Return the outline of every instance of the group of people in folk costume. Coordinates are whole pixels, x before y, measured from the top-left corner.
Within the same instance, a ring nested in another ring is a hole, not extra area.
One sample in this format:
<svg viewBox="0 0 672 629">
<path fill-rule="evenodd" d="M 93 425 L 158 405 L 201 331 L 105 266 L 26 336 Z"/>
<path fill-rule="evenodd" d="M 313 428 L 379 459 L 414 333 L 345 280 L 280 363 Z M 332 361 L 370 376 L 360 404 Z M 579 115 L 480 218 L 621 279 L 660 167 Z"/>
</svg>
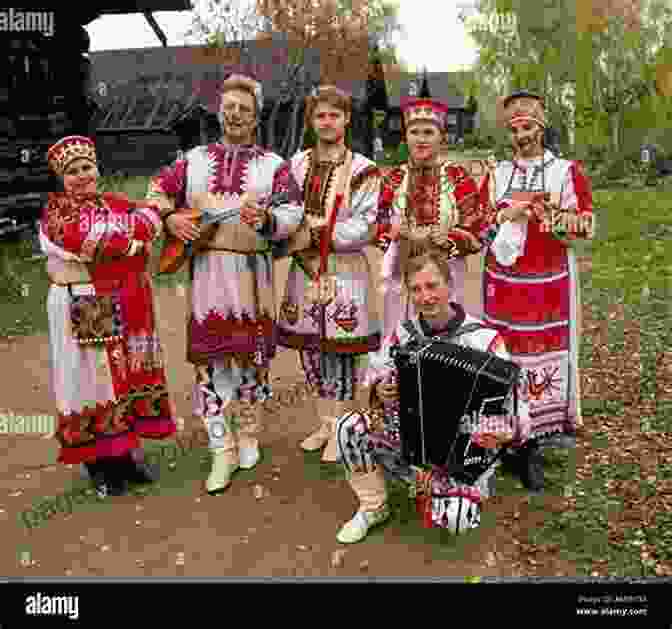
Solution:
<svg viewBox="0 0 672 629">
<path fill-rule="evenodd" d="M 523 368 L 517 412 L 485 421 L 481 437 L 491 439 L 493 419 L 515 426 L 507 438 L 523 481 L 531 490 L 541 490 L 539 438 L 553 432 L 572 435 L 581 423 L 578 380 L 578 279 L 569 240 L 593 235 L 590 184 L 577 163 L 556 158 L 543 147 L 544 101 L 529 93 L 515 93 L 502 103 L 502 120 L 510 130 L 516 158 L 492 168 L 480 187 L 464 167 L 440 159 L 448 110 L 432 99 L 412 99 L 403 108 L 410 161 L 383 174 L 371 160 L 350 150 L 344 141 L 352 113 L 351 98 L 333 85 L 321 87 L 309 97 L 304 116 L 317 135 L 317 145 L 286 160 L 253 143 L 263 106 L 262 85 L 248 76 L 232 75 L 224 82 L 221 99 L 222 142 L 194 148 L 152 178 L 146 200 L 138 202 L 113 193 L 98 194 L 96 149 L 89 138 L 69 135 L 48 150 L 49 165 L 63 183 L 62 191 L 51 195 L 41 223 L 40 235 L 51 283 L 48 302 L 54 392 L 58 411 L 59 462 L 84 465 L 99 492 L 122 495 L 131 483 L 156 481 L 156 470 L 145 461 L 140 438 L 165 439 L 176 433 L 175 408 L 169 397 L 149 266 L 152 242 L 165 232 L 185 242 L 199 240 L 203 228 L 181 209 L 217 210 L 215 233 L 190 258 L 187 318 L 187 360 L 195 366 L 194 413 L 206 426 L 213 463 L 205 487 L 211 495 L 227 489 L 237 469 L 251 469 L 259 462 L 263 404 L 271 395 L 269 372 L 278 345 L 296 350 L 306 378 L 317 395 L 320 423 L 300 446 L 307 451 L 323 449 L 323 461 L 342 463 L 361 507 L 337 534 L 342 543 L 356 542 L 390 516 L 383 470 L 414 484 L 423 473 L 403 460 L 398 429 L 398 391 L 391 348 L 409 341 L 409 325 L 421 336 L 436 336 L 520 362 Z M 479 525 L 480 504 L 492 494 L 494 467 L 472 486 L 459 485 L 439 468 L 431 476 L 431 494 L 459 505 L 441 525 L 457 530 Z M 483 322 L 464 312 L 465 257 L 486 251 L 483 275 Z M 287 283 L 280 304 L 275 303 L 274 260 L 291 257 Z M 364 249 L 375 245 L 385 250 L 380 277 L 370 268 Z M 382 323 L 374 306 L 376 284 L 385 292 Z M 369 408 L 358 408 L 355 399 L 367 387 L 370 392 Z"/>
</svg>

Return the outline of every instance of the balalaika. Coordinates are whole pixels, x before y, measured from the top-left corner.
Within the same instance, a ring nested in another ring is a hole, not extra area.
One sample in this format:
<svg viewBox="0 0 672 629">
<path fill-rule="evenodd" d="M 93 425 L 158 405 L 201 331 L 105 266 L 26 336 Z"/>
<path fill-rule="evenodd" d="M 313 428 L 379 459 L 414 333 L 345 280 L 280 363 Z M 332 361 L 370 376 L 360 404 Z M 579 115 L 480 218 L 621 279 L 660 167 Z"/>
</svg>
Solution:
<svg viewBox="0 0 672 629">
<path fill-rule="evenodd" d="M 518 365 L 493 354 L 462 346 L 441 337 L 421 338 L 410 323 L 406 328 L 412 335 L 411 341 L 402 347 L 393 347 L 392 356 L 397 369 L 400 405 L 399 414 L 399 429 L 403 455 L 411 465 L 435 465 L 448 466 L 458 481 L 472 482 L 495 461 L 485 449 L 471 443 L 471 434 L 482 417 L 507 414 L 505 409 L 511 398 L 517 413 L 517 387 L 521 371 Z M 484 326 L 472 323 L 458 331 L 458 335 Z"/>
</svg>

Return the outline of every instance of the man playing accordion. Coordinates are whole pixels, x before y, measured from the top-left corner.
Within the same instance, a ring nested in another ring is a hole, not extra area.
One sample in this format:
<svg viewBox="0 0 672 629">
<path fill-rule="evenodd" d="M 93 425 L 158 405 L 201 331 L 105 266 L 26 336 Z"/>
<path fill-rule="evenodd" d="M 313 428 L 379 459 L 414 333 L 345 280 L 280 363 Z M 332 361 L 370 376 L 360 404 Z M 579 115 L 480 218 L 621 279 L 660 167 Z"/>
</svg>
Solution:
<svg viewBox="0 0 672 629">
<path fill-rule="evenodd" d="M 442 341 L 454 342 L 461 346 L 490 353 L 509 361 L 509 356 L 501 335 L 467 314 L 461 306 L 453 301 L 454 283 L 447 258 L 438 251 L 431 251 L 408 260 L 403 281 L 418 314 L 408 321 L 400 323 L 395 332 L 385 340 L 380 351 L 372 360 L 373 375 L 369 409 L 345 414 L 338 420 L 337 435 L 340 461 L 344 464 L 350 485 L 359 499 L 360 507 L 354 517 L 339 531 L 337 538 L 340 543 L 354 543 L 363 539 L 372 527 L 390 518 L 383 468 L 391 475 L 412 485 L 428 478 L 433 514 L 433 526 L 445 527 L 454 532 L 477 527 L 480 520 L 480 503 L 491 496 L 496 462 L 471 483 L 457 482 L 447 467 L 434 465 L 430 475 L 410 464 L 403 454 L 398 422 L 399 402 L 398 373 L 393 359 L 394 347 L 405 347 L 412 339 L 440 336 Z M 508 399 L 504 407 L 507 414 L 476 418 L 470 440 L 491 454 L 505 445 L 517 447 L 524 445 L 529 433 L 529 417 L 525 400 L 516 399 L 517 414 L 512 399 Z M 429 413 L 435 417 L 442 410 L 435 408 Z M 435 503 L 443 505 L 440 510 Z"/>
</svg>

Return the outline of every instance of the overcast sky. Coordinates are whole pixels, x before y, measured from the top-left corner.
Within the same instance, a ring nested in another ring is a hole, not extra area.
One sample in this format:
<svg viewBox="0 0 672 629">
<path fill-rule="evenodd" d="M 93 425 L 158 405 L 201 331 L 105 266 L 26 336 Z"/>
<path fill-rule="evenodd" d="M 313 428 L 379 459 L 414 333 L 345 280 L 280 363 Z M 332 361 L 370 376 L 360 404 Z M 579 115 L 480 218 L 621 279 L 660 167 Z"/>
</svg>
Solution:
<svg viewBox="0 0 672 629">
<path fill-rule="evenodd" d="M 425 66 L 432 72 L 453 71 L 470 66 L 475 60 L 476 48 L 457 18 L 459 7 L 464 6 L 470 0 L 400 0 L 399 19 L 406 30 L 406 36 L 398 42 L 398 54 L 411 68 L 420 69 Z M 118 16 L 104 16 L 92 22 L 86 27 L 91 39 L 91 51 L 152 47 L 162 45 L 141 13 Z M 191 12 L 158 12 L 153 15 L 167 36 L 169 47 L 191 43 L 184 38 L 191 23 Z"/>
</svg>

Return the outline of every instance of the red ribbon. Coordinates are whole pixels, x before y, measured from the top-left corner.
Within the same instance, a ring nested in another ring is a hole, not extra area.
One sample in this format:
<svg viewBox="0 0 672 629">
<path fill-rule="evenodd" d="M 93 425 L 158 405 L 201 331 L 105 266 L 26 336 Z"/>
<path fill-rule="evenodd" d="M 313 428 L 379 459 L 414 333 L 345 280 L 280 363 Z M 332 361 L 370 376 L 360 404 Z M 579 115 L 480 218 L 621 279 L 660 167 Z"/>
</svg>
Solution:
<svg viewBox="0 0 672 629">
<path fill-rule="evenodd" d="M 337 194 L 334 203 L 334 207 L 330 216 L 328 225 L 324 228 L 320 245 L 320 267 L 319 274 L 320 276 L 327 271 L 327 263 L 329 251 L 332 239 L 337 215 L 343 202 L 344 196 L 343 194 Z"/>
</svg>

